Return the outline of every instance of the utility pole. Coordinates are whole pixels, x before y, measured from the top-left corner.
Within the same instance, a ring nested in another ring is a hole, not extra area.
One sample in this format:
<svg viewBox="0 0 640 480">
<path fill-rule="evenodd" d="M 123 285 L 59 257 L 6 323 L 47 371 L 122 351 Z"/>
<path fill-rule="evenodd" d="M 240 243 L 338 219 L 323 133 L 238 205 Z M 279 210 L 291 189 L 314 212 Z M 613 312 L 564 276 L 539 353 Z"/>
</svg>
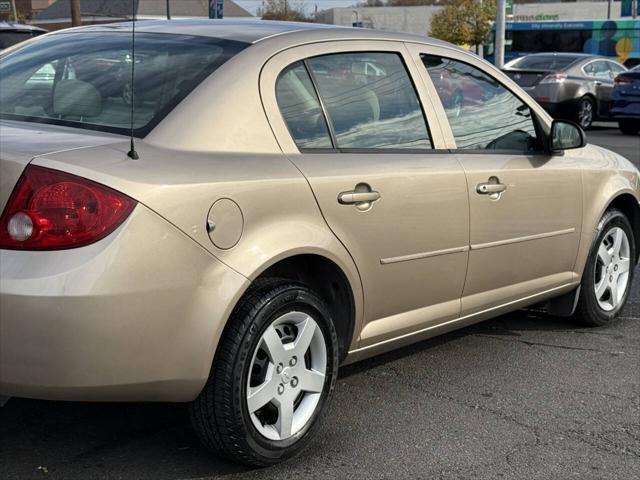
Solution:
<svg viewBox="0 0 640 480">
<path fill-rule="evenodd" d="M 169 20 L 171 19 L 170 4 L 170 0 L 166 0 L 166 14 L 167 20 Z"/>
<path fill-rule="evenodd" d="M 18 23 L 18 15 L 16 7 L 15 0 L 11 0 L 12 11 L 15 23 Z"/>
<path fill-rule="evenodd" d="M 613 0 L 608 0 L 607 11 L 607 19 L 611 19 L 611 15 L 612 7 Z"/>
<path fill-rule="evenodd" d="M 70 0 L 72 26 L 82 26 L 81 15 L 80 0 Z"/>
<path fill-rule="evenodd" d="M 505 0 L 497 0 L 497 12 L 495 28 L 495 50 L 494 54 L 495 58 L 494 63 L 497 68 L 502 68 L 504 64 L 505 40 L 505 35 L 506 9 Z"/>
</svg>

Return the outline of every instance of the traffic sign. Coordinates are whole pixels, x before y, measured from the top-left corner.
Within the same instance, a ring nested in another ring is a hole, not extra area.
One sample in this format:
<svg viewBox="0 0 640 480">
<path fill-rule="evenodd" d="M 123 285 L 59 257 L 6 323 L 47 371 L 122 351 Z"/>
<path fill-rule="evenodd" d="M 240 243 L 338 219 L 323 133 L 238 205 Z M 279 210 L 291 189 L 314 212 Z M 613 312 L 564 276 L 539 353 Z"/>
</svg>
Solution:
<svg viewBox="0 0 640 480">
<path fill-rule="evenodd" d="M 7 1 L 0 1 L 0 13 L 8 13 L 12 11 L 11 2 Z"/>
</svg>

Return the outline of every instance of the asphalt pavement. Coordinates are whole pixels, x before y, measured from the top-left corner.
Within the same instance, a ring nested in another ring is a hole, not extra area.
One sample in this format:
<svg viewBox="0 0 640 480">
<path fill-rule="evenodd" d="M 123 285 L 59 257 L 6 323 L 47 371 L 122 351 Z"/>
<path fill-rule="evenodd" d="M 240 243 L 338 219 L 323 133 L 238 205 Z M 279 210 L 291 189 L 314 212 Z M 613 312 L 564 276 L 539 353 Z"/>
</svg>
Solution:
<svg viewBox="0 0 640 480">
<path fill-rule="evenodd" d="M 628 479 L 640 477 L 640 268 L 628 304 L 619 321 L 610 327 L 590 329 L 532 311 L 520 311 L 341 369 L 334 403 L 315 444 L 300 457 L 274 468 L 251 470 L 220 460 L 203 449 L 189 430 L 183 405 L 66 403 L 13 399 L 0 410 L 0 478 L 5 479 L 236 479 L 488 479 Z M 624 136 L 610 125 L 599 124 L 588 133 L 589 141 L 619 151 L 640 166 L 640 136 Z"/>
</svg>

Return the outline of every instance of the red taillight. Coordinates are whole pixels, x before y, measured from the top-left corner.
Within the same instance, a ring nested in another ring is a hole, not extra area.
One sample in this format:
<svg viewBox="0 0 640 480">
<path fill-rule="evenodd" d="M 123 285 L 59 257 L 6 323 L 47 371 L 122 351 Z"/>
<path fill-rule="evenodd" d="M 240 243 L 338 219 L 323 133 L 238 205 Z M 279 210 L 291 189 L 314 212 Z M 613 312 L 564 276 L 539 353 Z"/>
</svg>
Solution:
<svg viewBox="0 0 640 480">
<path fill-rule="evenodd" d="M 74 248 L 90 244 L 103 238 L 115 230 L 128 216 L 136 205 L 134 200 L 110 188 L 77 176 L 38 166 L 28 166 L 17 183 L 0 219 L 0 249 L 51 250 Z"/>
<path fill-rule="evenodd" d="M 629 85 L 633 83 L 633 80 L 629 78 L 619 76 L 614 79 L 614 83 L 617 85 Z"/>
</svg>

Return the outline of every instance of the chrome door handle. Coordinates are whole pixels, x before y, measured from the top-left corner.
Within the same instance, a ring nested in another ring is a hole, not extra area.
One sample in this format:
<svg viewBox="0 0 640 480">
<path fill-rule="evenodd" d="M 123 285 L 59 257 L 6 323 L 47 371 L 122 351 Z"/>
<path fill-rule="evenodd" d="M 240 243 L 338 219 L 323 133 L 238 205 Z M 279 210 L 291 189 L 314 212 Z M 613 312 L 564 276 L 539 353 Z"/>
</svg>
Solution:
<svg viewBox="0 0 640 480">
<path fill-rule="evenodd" d="M 340 204 L 345 205 L 355 205 L 360 211 L 366 211 L 370 209 L 373 203 L 381 198 L 380 192 L 373 190 L 367 183 L 360 183 L 356 185 L 355 190 L 342 192 L 339 194 L 337 199 Z"/>
<path fill-rule="evenodd" d="M 601 86 L 602 84 L 602 82 L 600 81 L 596 81 L 594 82 L 595 86 Z"/>
<path fill-rule="evenodd" d="M 339 194 L 338 198 L 339 204 L 348 204 L 369 203 L 378 200 L 380 196 L 379 192 L 375 191 L 367 192 L 360 192 L 350 191 L 348 192 L 343 192 Z"/>
</svg>

